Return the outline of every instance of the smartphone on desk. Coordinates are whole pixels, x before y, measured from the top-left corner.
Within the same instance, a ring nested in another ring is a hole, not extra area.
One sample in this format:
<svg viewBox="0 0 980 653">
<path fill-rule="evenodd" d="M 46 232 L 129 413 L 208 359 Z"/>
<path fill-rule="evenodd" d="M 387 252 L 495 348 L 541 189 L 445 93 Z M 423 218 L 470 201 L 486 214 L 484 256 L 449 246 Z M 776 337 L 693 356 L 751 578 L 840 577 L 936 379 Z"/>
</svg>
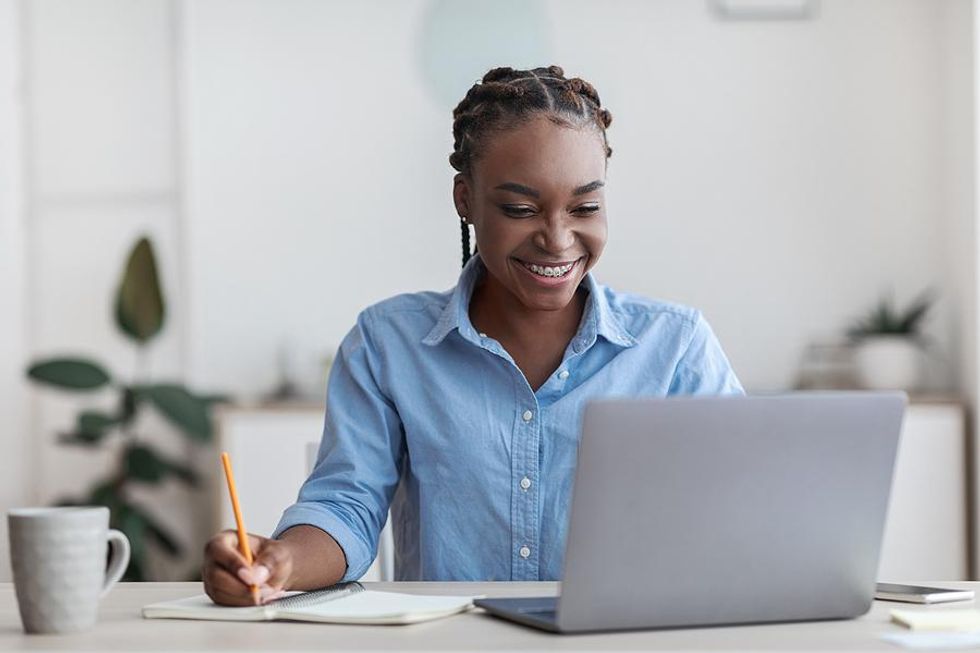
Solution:
<svg viewBox="0 0 980 653">
<path fill-rule="evenodd" d="M 959 601 L 974 600 L 974 590 L 949 589 L 911 585 L 883 583 L 876 583 L 875 599 L 926 604 Z"/>
</svg>

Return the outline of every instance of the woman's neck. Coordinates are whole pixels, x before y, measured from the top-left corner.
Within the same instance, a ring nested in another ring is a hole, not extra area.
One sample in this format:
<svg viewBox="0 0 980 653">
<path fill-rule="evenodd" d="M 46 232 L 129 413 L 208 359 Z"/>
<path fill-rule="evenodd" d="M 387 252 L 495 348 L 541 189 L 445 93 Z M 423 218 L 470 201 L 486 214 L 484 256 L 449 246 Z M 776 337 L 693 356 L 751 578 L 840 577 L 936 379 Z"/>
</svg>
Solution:
<svg viewBox="0 0 980 653">
<path fill-rule="evenodd" d="M 510 343 L 521 348 L 538 347 L 546 342 L 563 351 L 577 331 L 585 306 L 588 291 L 580 287 L 567 306 L 557 310 L 535 310 L 527 308 L 517 298 L 486 274 L 475 286 L 469 307 L 470 320 L 478 332 L 484 333 L 504 344 Z"/>
</svg>

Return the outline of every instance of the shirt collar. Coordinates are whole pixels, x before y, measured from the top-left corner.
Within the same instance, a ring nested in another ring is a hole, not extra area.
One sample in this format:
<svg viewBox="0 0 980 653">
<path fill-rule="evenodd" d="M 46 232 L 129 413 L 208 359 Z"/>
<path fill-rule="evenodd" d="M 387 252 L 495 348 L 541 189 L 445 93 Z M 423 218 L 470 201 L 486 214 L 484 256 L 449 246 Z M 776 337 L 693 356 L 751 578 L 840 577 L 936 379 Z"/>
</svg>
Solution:
<svg viewBox="0 0 980 653">
<path fill-rule="evenodd" d="M 453 329 L 459 329 L 462 335 L 467 336 L 472 340 L 479 338 L 469 319 L 468 312 L 468 307 L 477 281 L 481 278 L 485 268 L 479 256 L 474 254 L 468 261 L 462 270 L 456 286 L 453 290 L 449 301 L 442 311 L 435 325 L 421 343 L 433 346 L 439 344 Z"/>
<path fill-rule="evenodd" d="M 577 351 L 581 351 L 591 346 L 599 335 L 614 344 L 624 347 L 631 347 L 638 342 L 623 326 L 620 316 L 610 304 L 604 288 L 598 283 L 590 271 L 581 284 L 589 291 L 586 307 L 575 339 Z M 474 288 L 486 269 L 479 255 L 473 255 L 462 269 L 458 282 L 434 326 L 421 343 L 432 346 L 439 344 L 455 328 L 463 337 L 474 342 L 479 342 L 479 337 L 469 318 L 468 311 Z"/>
</svg>

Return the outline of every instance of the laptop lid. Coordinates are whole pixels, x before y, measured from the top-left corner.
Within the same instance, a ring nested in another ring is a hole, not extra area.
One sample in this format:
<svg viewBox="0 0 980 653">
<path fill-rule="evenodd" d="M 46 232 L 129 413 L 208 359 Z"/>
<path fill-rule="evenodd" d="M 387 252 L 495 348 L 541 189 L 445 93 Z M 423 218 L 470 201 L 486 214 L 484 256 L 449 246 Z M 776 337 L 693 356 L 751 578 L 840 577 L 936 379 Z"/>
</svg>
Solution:
<svg viewBox="0 0 980 653">
<path fill-rule="evenodd" d="M 855 617 L 868 611 L 873 596 L 891 480 L 906 399 L 903 393 L 847 392 L 744 397 L 740 396 L 599 400 L 588 404 L 584 413 L 558 612 L 559 629 L 574 631 Z"/>
</svg>

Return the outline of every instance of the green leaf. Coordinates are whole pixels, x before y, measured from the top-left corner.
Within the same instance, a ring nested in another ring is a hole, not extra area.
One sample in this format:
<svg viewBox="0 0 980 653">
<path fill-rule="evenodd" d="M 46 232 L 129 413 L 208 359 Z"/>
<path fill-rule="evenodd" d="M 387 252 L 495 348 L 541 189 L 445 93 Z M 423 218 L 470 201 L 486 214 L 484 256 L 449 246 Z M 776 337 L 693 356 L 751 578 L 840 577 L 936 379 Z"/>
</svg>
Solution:
<svg viewBox="0 0 980 653">
<path fill-rule="evenodd" d="M 127 386 L 123 388 L 122 396 L 120 401 L 118 421 L 122 425 L 128 425 L 135 417 L 139 401 L 139 396 L 137 391 L 133 388 Z"/>
<path fill-rule="evenodd" d="M 144 574 L 146 549 L 145 545 L 146 523 L 136 511 L 128 504 L 122 504 L 116 512 L 113 527 L 123 532 L 130 541 L 131 555 L 130 565 L 127 570 L 126 575 L 131 580 L 138 581 L 146 579 Z"/>
<path fill-rule="evenodd" d="M 77 445 L 85 447 L 94 447 L 98 445 L 102 437 L 78 432 L 60 433 L 57 441 L 63 444 L 70 445 Z"/>
<path fill-rule="evenodd" d="M 134 444 L 128 447 L 125 452 L 124 456 L 127 478 L 153 484 L 158 483 L 169 476 L 173 476 L 192 486 L 196 486 L 198 482 L 198 477 L 194 470 L 183 464 L 161 455 L 151 448 L 145 445 Z"/>
<path fill-rule="evenodd" d="M 115 426 L 119 422 L 117 417 L 97 411 L 83 411 L 78 415 L 76 427 L 76 431 L 79 436 L 97 442 L 105 436 L 108 430 Z"/>
<path fill-rule="evenodd" d="M 169 470 L 167 463 L 152 449 L 144 445 L 133 445 L 128 447 L 124 454 L 125 467 L 127 478 L 153 484 L 161 481 L 167 474 Z"/>
<path fill-rule="evenodd" d="M 901 335 L 913 338 L 921 338 L 921 324 L 936 298 L 931 291 L 927 291 L 921 295 L 903 312 L 896 308 L 893 300 L 890 296 L 886 296 L 879 300 L 878 304 L 862 319 L 854 323 L 847 332 L 850 337 L 856 341 L 869 336 L 880 335 Z"/>
<path fill-rule="evenodd" d="M 930 291 L 926 291 L 913 301 L 900 320 L 901 327 L 905 332 L 914 334 L 918 333 L 921 327 L 921 323 L 926 316 L 935 300 L 934 294 Z"/>
<path fill-rule="evenodd" d="M 169 473 L 181 480 L 191 487 L 197 487 L 199 483 L 199 478 L 196 472 L 191 468 L 175 461 L 168 461 L 168 469 Z"/>
<path fill-rule="evenodd" d="M 115 312 L 117 325 L 123 333 L 142 344 L 148 341 L 161 331 L 164 323 L 165 307 L 152 245 L 148 238 L 143 237 L 135 245 L 128 258 L 123 276 L 116 295 Z"/>
<path fill-rule="evenodd" d="M 58 358 L 32 364 L 26 374 L 35 381 L 62 388 L 76 390 L 92 390 L 105 386 L 110 380 L 110 376 L 101 366 L 90 360 L 75 358 Z"/>
<path fill-rule="evenodd" d="M 89 505 L 86 501 L 76 498 L 63 496 L 59 498 L 55 501 L 53 505 L 57 507 L 73 507 Z"/>
<path fill-rule="evenodd" d="M 212 427 L 209 412 L 209 404 L 194 396 L 182 386 L 174 384 L 158 384 L 160 385 L 142 386 L 139 390 L 140 394 L 151 401 L 167 419 L 193 439 L 203 442 L 209 442 L 212 437 Z"/>
<path fill-rule="evenodd" d="M 142 558 L 143 557 L 137 558 L 132 552 L 129 565 L 121 580 L 125 582 L 141 582 L 146 581 L 146 574 L 144 570 L 144 562 Z"/>
<path fill-rule="evenodd" d="M 110 480 L 96 485 L 92 489 L 90 495 L 89 500 L 92 505 L 102 505 L 108 507 L 111 514 L 115 513 L 123 503 L 118 485 Z"/>
</svg>

